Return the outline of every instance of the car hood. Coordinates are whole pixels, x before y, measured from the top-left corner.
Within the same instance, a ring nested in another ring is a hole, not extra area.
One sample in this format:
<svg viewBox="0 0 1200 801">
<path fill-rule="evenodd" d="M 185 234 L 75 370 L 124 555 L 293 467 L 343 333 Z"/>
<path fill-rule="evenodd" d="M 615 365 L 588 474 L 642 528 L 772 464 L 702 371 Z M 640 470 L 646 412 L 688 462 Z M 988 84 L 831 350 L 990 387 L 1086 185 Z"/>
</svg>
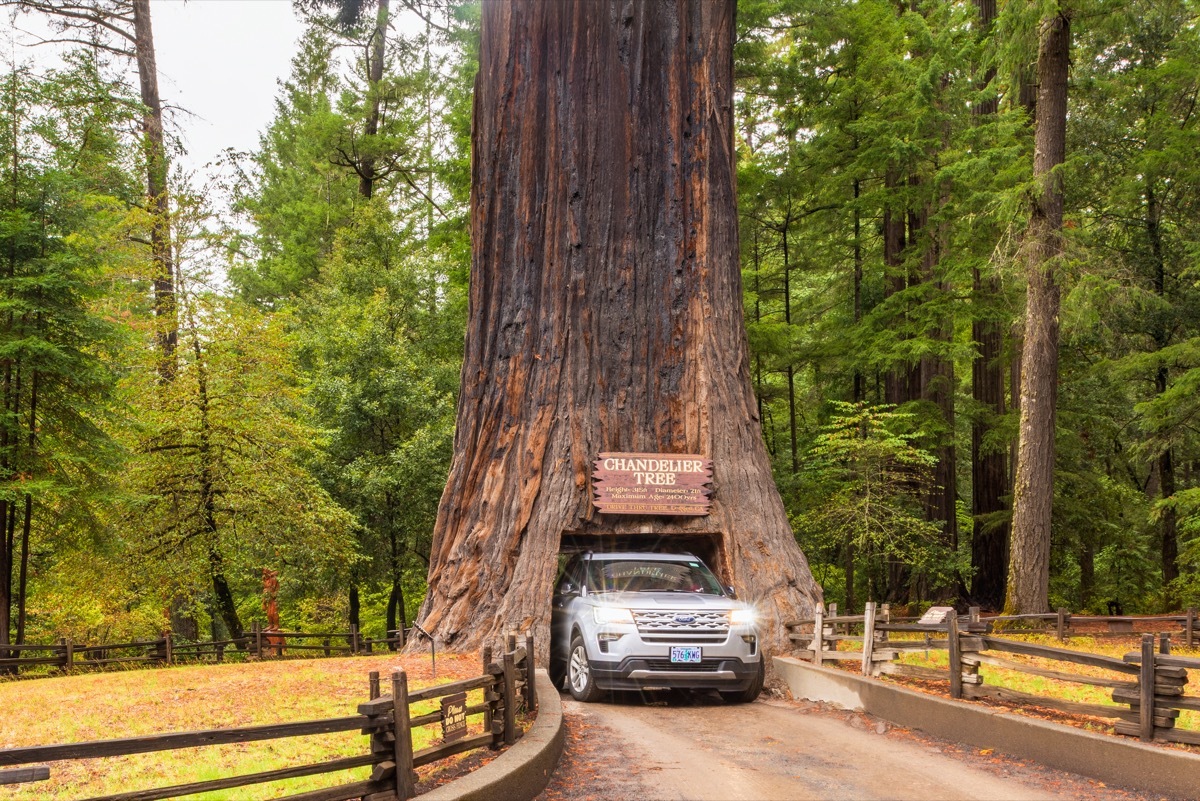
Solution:
<svg viewBox="0 0 1200 801">
<path fill-rule="evenodd" d="M 718 611 L 745 608 L 747 604 L 729 597 L 694 593 L 648 592 L 609 592 L 607 593 L 592 593 L 587 597 L 597 605 L 624 607 L 635 609 L 669 609 Z"/>
</svg>

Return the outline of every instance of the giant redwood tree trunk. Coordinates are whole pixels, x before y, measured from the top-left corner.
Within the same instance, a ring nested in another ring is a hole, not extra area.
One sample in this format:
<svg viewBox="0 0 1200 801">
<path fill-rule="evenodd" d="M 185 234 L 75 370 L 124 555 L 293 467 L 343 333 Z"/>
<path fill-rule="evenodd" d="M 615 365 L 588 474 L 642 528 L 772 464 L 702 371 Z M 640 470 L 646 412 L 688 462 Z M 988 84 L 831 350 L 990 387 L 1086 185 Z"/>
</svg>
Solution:
<svg viewBox="0 0 1200 801">
<path fill-rule="evenodd" d="M 562 539 L 600 548 L 633 536 L 667 549 L 707 542 L 714 569 L 761 607 L 766 645 L 781 642 L 783 621 L 807 613 L 821 596 L 790 529 L 768 462 L 751 387 L 742 310 L 735 204 L 732 95 L 733 0 L 638 2 L 485 0 L 473 138 L 472 236 L 474 249 L 468 326 L 453 464 L 435 527 L 428 595 L 418 622 L 452 650 L 471 650 L 513 628 L 533 627 L 542 659 L 548 643 L 549 603 Z M 700 454 L 713 460 L 712 507 L 707 517 L 601 515 L 592 506 L 591 465 L 601 451 Z"/>
</svg>

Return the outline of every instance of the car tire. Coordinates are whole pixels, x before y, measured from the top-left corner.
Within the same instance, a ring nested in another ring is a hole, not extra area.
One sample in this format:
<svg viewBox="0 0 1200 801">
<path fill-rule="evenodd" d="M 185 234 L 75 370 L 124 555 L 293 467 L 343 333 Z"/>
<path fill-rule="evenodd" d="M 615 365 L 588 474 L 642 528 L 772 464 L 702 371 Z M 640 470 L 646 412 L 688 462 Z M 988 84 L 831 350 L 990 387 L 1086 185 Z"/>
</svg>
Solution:
<svg viewBox="0 0 1200 801">
<path fill-rule="evenodd" d="M 758 698 L 763 688 L 765 676 L 765 667 L 763 662 L 760 658 L 757 671 L 750 684 L 746 689 L 738 691 L 723 691 L 719 693 L 726 703 L 738 704 L 752 702 Z"/>
<path fill-rule="evenodd" d="M 556 656 L 552 653 L 548 667 L 548 672 L 551 683 L 555 688 L 561 690 L 566 689 L 567 665 L 565 659 Z"/>
<path fill-rule="evenodd" d="M 577 635 L 572 638 L 568 652 L 567 673 L 567 688 L 574 699 L 583 702 L 591 702 L 597 700 L 602 694 L 596 684 L 583 640 L 581 636 Z"/>
</svg>

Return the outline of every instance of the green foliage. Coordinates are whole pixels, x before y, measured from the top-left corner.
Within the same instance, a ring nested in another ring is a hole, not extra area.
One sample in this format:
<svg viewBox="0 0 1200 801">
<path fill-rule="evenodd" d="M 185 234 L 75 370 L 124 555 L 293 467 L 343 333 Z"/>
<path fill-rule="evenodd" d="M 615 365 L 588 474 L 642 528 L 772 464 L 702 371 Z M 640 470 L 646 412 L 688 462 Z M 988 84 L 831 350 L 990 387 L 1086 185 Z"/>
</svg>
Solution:
<svg viewBox="0 0 1200 801">
<path fill-rule="evenodd" d="M 888 408 L 832 401 L 833 412 L 805 456 L 804 494 L 806 511 L 793 518 L 798 538 L 810 553 L 823 555 L 822 561 L 831 562 L 849 547 L 856 553 L 867 572 L 869 585 L 878 591 L 886 582 L 881 570 L 892 563 L 909 566 L 934 583 L 952 581 L 961 568 L 954 554 L 939 545 L 939 526 L 924 518 L 921 496 L 931 489 L 933 456 L 915 445 L 918 435 L 908 432 L 914 416 Z"/>
<path fill-rule="evenodd" d="M 24 638 L 26 594 L 61 549 L 69 548 L 73 532 L 95 530 L 98 506 L 107 498 L 109 472 L 121 457 L 108 434 L 115 379 L 111 357 L 120 348 L 124 332 L 106 308 L 115 296 L 108 287 L 127 265 L 128 249 L 121 240 L 138 227 L 139 216 L 126 205 L 137 193 L 124 161 L 121 130 L 132 121 L 128 95 L 104 80 L 94 59 L 81 55 L 70 58 L 62 69 L 38 76 L 23 67 L 12 68 L 3 77 L 5 114 L 0 119 L 0 316 L 0 519 L 7 533 L 0 541 L 0 643 Z M 36 611 L 28 621 L 31 631 L 38 627 Z"/>
<path fill-rule="evenodd" d="M 1031 82 L 1044 4 L 1002 4 L 990 28 L 979 25 L 975 4 L 816 3 L 809 0 L 740 3 L 736 74 L 743 285 L 753 380 L 766 442 L 792 519 L 810 521 L 825 498 L 811 489 L 835 478 L 810 452 L 824 432 L 822 414 L 835 403 L 899 404 L 914 445 L 937 458 L 938 482 L 957 476 L 956 508 L 972 509 L 972 424 L 985 423 L 978 452 L 1005 454 L 1011 479 L 1017 422 L 1011 365 L 1019 350 L 1024 288 L 1016 268 L 1032 186 Z M 1192 154 L 1200 148 L 1194 102 L 1200 81 L 1197 5 L 1190 0 L 1071 6 L 1075 34 L 1067 163 L 1063 170 L 1067 206 L 1051 592 L 1065 605 L 1080 609 L 1118 598 L 1128 610 L 1176 606 L 1182 597 L 1163 589 L 1170 567 L 1166 541 L 1177 522 L 1181 545 L 1192 525 L 1183 505 L 1167 501 L 1165 485 L 1185 494 L 1196 486 L 1200 298 L 1195 267 L 1200 249 L 1200 180 Z M 840 541 L 805 541 L 819 566 L 857 564 L 852 597 L 895 595 L 897 586 L 867 586 L 861 570 L 912 580 L 907 569 L 890 570 L 853 549 L 854 535 L 843 531 Z M 1001 335 L 1005 413 L 971 400 L 981 324 Z M 968 530 L 1001 531 L 1010 514 L 1002 510 L 959 521 L 957 541 L 944 530 L 940 547 L 955 552 L 956 581 L 967 582 Z M 903 235 L 888 255 L 884 227 L 890 221 Z M 1191 586 L 1191 563 L 1181 556 L 1179 587 Z M 933 521 L 935 509 L 917 504 L 907 514 Z"/>
</svg>

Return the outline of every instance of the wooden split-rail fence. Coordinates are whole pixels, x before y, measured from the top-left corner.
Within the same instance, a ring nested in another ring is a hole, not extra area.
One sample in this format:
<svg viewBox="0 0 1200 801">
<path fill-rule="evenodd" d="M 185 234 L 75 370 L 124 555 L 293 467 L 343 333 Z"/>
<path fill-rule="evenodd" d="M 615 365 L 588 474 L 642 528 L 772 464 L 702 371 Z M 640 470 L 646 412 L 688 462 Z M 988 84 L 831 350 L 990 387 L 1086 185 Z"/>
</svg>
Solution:
<svg viewBox="0 0 1200 801">
<path fill-rule="evenodd" d="M 323 762 L 187 784 L 127 792 L 92 798 L 86 801 L 152 801 L 371 766 L 370 779 L 287 796 L 288 801 L 406 801 L 416 795 L 417 778 L 414 769 L 457 754 L 484 747 L 497 748 L 512 744 L 523 734 L 516 718 L 520 712 L 532 713 L 537 707 L 531 633 L 519 648 L 516 635 L 509 634 L 505 649 L 495 661 L 490 647 L 484 650 L 481 676 L 409 691 L 405 670 L 395 670 L 389 678 L 390 687 L 382 687 L 378 671 L 370 672 L 368 700 L 358 706 L 356 714 L 339 718 L 201 731 L 167 733 L 121 739 L 4 749 L 0 751 L 0 785 L 50 779 L 52 766 L 39 763 L 100 758 L 359 730 L 369 738 L 364 754 Z M 446 725 L 445 709 L 413 715 L 411 705 L 449 698 L 459 705 L 453 719 L 461 728 L 453 733 Z M 442 743 L 414 751 L 412 733 L 416 727 L 442 725 L 446 735 Z M 482 733 L 465 735 L 465 721 L 482 717 Z M 482 690 L 482 701 L 468 706 L 465 699 L 467 693 Z"/>
<path fill-rule="evenodd" d="M 223 663 L 229 651 L 236 650 L 250 658 L 265 659 L 292 656 L 317 657 L 364 655 L 403 647 L 414 629 L 398 629 L 381 638 L 364 637 L 355 625 L 347 632 L 325 632 L 273 631 L 255 623 L 244 637 L 229 640 L 192 642 L 169 636 L 148 640 L 92 645 L 82 644 L 65 637 L 53 644 L 0 645 L 0 673 L 15 673 L 33 668 L 69 671 L 80 668 L 116 666 L 160 665 L 206 662 Z"/>
<path fill-rule="evenodd" d="M 963 617 L 949 611 L 939 621 L 922 623 L 913 619 L 893 620 L 886 605 L 867 604 L 863 615 L 838 615 L 833 604 L 828 612 L 818 607 L 813 619 L 793 621 L 787 624 L 798 655 L 815 663 L 857 661 L 863 676 L 895 675 L 930 681 L 947 681 L 952 699 L 995 699 L 1009 704 L 1035 706 L 1069 713 L 1115 719 L 1114 731 L 1118 734 L 1200 746 L 1200 731 L 1174 727 L 1181 710 L 1200 711 L 1200 697 L 1187 695 L 1188 669 L 1200 669 L 1200 659 L 1170 654 L 1171 632 L 1142 633 L 1140 650 L 1120 658 L 1037 644 L 993 634 L 995 622 L 1031 618 L 1055 621 L 1054 631 L 1065 640 L 1064 610 L 1052 615 L 981 617 L 976 607 Z M 1050 679 L 1111 689 L 1114 705 L 1077 702 L 985 684 L 980 665 L 989 665 Z M 1124 677 L 1112 678 L 1052 669 L 997 655 L 1010 654 L 1108 670 Z M 905 651 L 947 650 L 949 667 L 944 669 L 895 662 Z M 1149 621 L 1178 620 L 1184 624 L 1186 646 L 1194 646 L 1194 609 L 1186 615 L 1132 619 Z M 841 642 L 862 643 L 859 649 L 838 650 Z"/>
</svg>

